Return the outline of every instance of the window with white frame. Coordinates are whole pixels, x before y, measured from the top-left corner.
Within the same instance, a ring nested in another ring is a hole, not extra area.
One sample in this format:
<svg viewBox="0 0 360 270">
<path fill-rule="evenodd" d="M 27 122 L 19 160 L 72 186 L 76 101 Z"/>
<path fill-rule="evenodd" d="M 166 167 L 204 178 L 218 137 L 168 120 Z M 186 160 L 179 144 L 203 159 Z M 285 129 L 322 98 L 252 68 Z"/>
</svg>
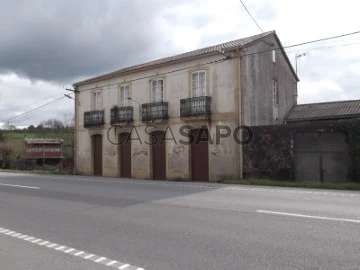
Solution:
<svg viewBox="0 0 360 270">
<path fill-rule="evenodd" d="M 193 72 L 191 76 L 191 93 L 192 97 L 206 96 L 206 73 L 204 70 L 200 70 L 200 71 Z"/>
<path fill-rule="evenodd" d="M 152 102 L 154 102 L 163 101 L 164 97 L 164 79 L 155 79 L 151 81 L 151 96 Z"/>
<path fill-rule="evenodd" d="M 130 89 L 129 85 L 122 85 L 120 86 L 119 87 L 119 95 L 120 99 L 119 102 L 120 106 L 128 106 L 129 102 L 130 93 Z"/>
<path fill-rule="evenodd" d="M 272 62 L 275 63 L 276 61 L 276 51 L 274 50 L 272 50 Z"/>
<path fill-rule="evenodd" d="M 92 94 L 92 99 L 91 106 L 92 110 L 101 110 L 102 108 L 101 91 L 93 91 Z"/>
</svg>

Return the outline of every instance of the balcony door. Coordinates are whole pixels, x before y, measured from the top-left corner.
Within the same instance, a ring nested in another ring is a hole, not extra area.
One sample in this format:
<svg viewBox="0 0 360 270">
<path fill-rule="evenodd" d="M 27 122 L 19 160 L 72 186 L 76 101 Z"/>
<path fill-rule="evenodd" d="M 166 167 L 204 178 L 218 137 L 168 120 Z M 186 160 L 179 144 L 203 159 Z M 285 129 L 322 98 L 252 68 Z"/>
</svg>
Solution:
<svg viewBox="0 0 360 270">
<path fill-rule="evenodd" d="M 161 131 L 156 131 L 152 133 L 151 132 L 151 136 L 152 158 L 152 167 L 153 179 L 156 180 L 165 180 L 166 178 L 166 144 L 165 146 L 166 141 L 164 140 L 165 136 L 165 132 Z"/>
<path fill-rule="evenodd" d="M 131 146 L 130 133 L 122 133 L 119 135 L 120 151 L 120 176 L 126 178 L 131 178 L 132 174 L 132 161 Z"/>
<path fill-rule="evenodd" d="M 98 176 L 102 176 L 102 135 L 93 135 L 92 138 L 92 145 L 93 163 L 93 171 L 94 175 Z"/>
<path fill-rule="evenodd" d="M 190 153 L 191 155 L 191 180 L 196 181 L 209 181 L 209 142 L 208 144 L 209 138 L 209 133 L 207 129 L 197 129 L 192 131 L 192 135 L 194 139 L 191 145 Z"/>
</svg>

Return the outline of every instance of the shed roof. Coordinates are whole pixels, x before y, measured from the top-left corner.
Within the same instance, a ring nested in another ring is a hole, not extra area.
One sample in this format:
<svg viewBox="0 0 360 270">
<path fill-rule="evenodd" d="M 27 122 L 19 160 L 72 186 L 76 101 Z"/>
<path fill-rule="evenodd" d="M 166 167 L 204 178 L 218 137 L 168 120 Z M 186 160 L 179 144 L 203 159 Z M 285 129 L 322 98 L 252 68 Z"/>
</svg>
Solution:
<svg viewBox="0 0 360 270">
<path fill-rule="evenodd" d="M 61 144 L 63 143 L 63 139 L 51 138 L 28 138 L 26 139 L 25 140 L 26 144 Z"/>
<path fill-rule="evenodd" d="M 192 59 L 200 56 L 222 52 L 225 52 L 234 50 L 251 45 L 252 43 L 270 35 L 274 35 L 279 44 L 280 48 L 286 59 L 293 73 L 297 80 L 298 79 L 291 65 L 281 44 L 279 39 L 274 31 L 269 31 L 260 34 L 231 41 L 207 47 L 176 55 L 159 59 L 141 64 L 128 67 L 120 69 L 116 71 L 108 73 L 75 83 L 72 85 L 77 86 L 84 84 L 95 82 L 104 79 L 110 78 L 119 75 L 140 70 L 157 66 L 165 64 L 175 63 Z"/>
<path fill-rule="evenodd" d="M 293 122 L 313 120 L 321 120 L 332 119 L 349 118 L 360 117 L 360 100 L 348 100 L 346 101 L 324 102 L 320 103 L 302 104 L 294 106 L 290 112 L 287 118 L 287 122 Z"/>
</svg>

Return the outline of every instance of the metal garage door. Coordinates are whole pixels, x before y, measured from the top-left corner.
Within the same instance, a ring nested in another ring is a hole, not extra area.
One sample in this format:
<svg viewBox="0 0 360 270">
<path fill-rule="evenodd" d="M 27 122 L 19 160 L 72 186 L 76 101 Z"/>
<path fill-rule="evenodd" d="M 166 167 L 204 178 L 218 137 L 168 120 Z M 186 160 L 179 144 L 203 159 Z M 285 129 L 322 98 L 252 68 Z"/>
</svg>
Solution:
<svg viewBox="0 0 360 270">
<path fill-rule="evenodd" d="M 348 147 L 345 141 L 345 137 L 342 133 L 336 132 L 310 132 L 308 133 L 298 133 L 295 137 L 295 173 L 297 181 L 310 181 L 333 182 L 346 182 L 348 170 L 350 163 L 348 151 Z"/>
</svg>

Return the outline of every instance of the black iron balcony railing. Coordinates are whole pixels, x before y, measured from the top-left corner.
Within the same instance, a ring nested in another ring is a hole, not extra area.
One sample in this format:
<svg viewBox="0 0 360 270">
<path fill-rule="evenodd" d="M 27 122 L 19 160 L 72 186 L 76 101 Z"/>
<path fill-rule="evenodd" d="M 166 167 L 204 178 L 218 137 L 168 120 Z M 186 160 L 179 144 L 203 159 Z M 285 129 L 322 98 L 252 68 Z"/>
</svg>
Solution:
<svg viewBox="0 0 360 270">
<path fill-rule="evenodd" d="M 113 107 L 110 112 L 110 122 L 111 124 L 120 123 L 128 123 L 133 122 L 133 107 L 131 106 L 125 106 L 121 107 L 115 106 L 117 107 Z"/>
<path fill-rule="evenodd" d="M 92 111 L 84 112 L 84 127 L 87 127 L 104 125 L 104 110 L 96 110 Z"/>
<path fill-rule="evenodd" d="M 182 99 L 180 101 L 180 117 L 202 116 L 210 116 L 212 113 L 211 108 L 212 98 L 208 96 L 202 96 L 198 97 L 194 97 L 192 98 Z"/>
<path fill-rule="evenodd" d="M 154 102 L 150 103 L 142 104 L 142 121 L 149 121 L 158 119 L 162 119 L 163 120 L 168 119 L 168 102 L 160 101 L 158 102 Z"/>
</svg>

